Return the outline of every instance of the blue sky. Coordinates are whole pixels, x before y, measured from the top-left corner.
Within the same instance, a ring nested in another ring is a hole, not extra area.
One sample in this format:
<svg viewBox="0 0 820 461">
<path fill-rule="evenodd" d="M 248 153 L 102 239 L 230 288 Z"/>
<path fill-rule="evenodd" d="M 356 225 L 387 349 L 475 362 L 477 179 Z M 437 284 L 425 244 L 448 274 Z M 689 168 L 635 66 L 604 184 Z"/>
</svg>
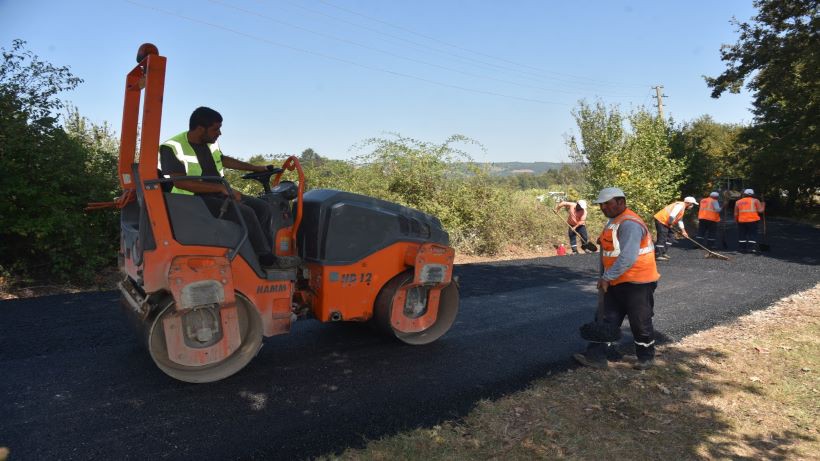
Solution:
<svg viewBox="0 0 820 461">
<path fill-rule="evenodd" d="M 16 37 L 27 41 L 27 48 L 53 65 L 66 65 L 85 82 L 62 97 L 95 123 L 107 122 L 119 132 L 125 75 L 135 64 L 136 50 L 142 42 L 153 42 L 168 59 L 162 129 L 163 139 L 186 129 L 191 110 L 203 104 L 221 112 L 225 119 L 220 140 L 224 153 L 244 159 L 253 154 L 297 154 L 309 146 L 321 155 L 344 160 L 359 152 L 353 147 L 365 139 L 393 133 L 438 144 L 454 133 L 477 139 L 487 150 L 467 149 L 477 161 L 568 161 L 565 135 L 578 132 L 570 112 L 580 99 L 616 104 L 626 111 L 641 105 L 655 108 L 653 85 L 664 85 L 664 111 L 680 123 L 707 114 L 722 123 L 750 123 L 750 94 L 728 95 L 712 100 L 701 75 L 718 75 L 725 67 L 719 56 L 720 44 L 736 42 L 732 16 L 747 22 L 755 13 L 751 0 L 692 1 L 611 1 L 301 0 L 81 0 L 72 2 L 37 0 L 0 0 L 0 47 L 8 49 Z"/>
</svg>

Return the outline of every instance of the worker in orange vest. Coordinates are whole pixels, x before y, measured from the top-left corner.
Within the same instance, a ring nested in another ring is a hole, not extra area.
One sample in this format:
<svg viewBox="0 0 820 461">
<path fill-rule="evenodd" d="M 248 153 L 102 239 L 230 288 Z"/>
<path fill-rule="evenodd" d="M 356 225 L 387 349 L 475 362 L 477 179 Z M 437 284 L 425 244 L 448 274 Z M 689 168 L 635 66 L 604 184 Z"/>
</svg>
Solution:
<svg viewBox="0 0 820 461">
<path fill-rule="evenodd" d="M 720 221 L 721 206 L 718 200 L 719 196 L 718 192 L 714 191 L 707 197 L 703 198 L 700 202 L 698 214 L 698 234 L 696 238 L 702 242 L 707 248 L 714 248 L 716 241 L 717 226 Z"/>
<path fill-rule="evenodd" d="M 738 227 L 738 247 L 741 252 L 745 252 L 749 250 L 753 252 L 757 252 L 757 233 L 758 221 L 760 221 L 760 214 L 765 211 L 765 203 L 753 197 L 754 193 L 753 189 L 745 189 L 742 194 L 741 198 L 735 203 L 734 212 L 734 217 Z"/>
<path fill-rule="evenodd" d="M 666 261 L 670 259 L 667 253 L 670 239 L 669 233 L 673 226 L 677 225 L 682 235 L 688 237 L 684 224 L 682 220 L 686 211 L 697 205 L 697 202 L 694 197 L 688 196 L 682 201 L 677 201 L 668 205 L 659 211 L 654 215 L 657 236 L 655 244 L 656 259 Z"/>
<path fill-rule="evenodd" d="M 612 187 L 601 190 L 596 201 L 604 215 L 609 219 L 598 240 L 601 246 L 599 278 L 597 283 L 598 291 L 603 293 L 603 306 L 595 321 L 581 328 L 581 337 L 589 341 L 586 352 L 574 354 L 573 358 L 583 365 L 601 369 L 608 368 L 606 353 L 608 343 L 617 342 L 624 317 L 628 317 L 635 344 L 637 360 L 634 368 L 644 370 L 654 366 L 655 346 L 655 335 L 652 321 L 654 305 L 654 293 L 660 276 L 657 270 L 651 233 L 641 218 L 626 206 L 626 197 L 621 189 Z"/>
</svg>

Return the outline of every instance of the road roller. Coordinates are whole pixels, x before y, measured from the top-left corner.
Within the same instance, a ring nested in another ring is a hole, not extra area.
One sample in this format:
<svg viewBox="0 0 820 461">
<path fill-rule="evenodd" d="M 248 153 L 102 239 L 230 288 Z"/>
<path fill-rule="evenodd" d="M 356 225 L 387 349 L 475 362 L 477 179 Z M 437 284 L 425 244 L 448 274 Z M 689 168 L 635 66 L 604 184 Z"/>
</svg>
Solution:
<svg viewBox="0 0 820 461">
<path fill-rule="evenodd" d="M 137 53 L 137 65 L 127 74 L 118 168 L 121 196 L 109 204 L 92 204 L 91 208 L 120 208 L 121 233 L 118 264 L 122 276 L 119 286 L 122 306 L 136 326 L 155 365 L 168 376 L 185 382 L 204 383 L 224 379 L 242 370 L 259 352 L 264 338 L 288 333 L 294 321 L 311 318 L 322 322 L 368 322 L 402 343 L 423 346 L 439 339 L 453 325 L 459 306 L 459 289 L 453 277 L 454 249 L 449 246 L 449 237 L 437 217 L 384 200 L 339 190 L 309 189 L 298 157 L 291 156 L 271 171 L 245 174 L 244 179 L 261 182 L 264 190 L 259 197 L 271 206 L 273 218 L 264 231 L 269 231 L 277 263 L 262 266 L 248 239 L 248 228 L 242 220 L 230 221 L 212 213 L 198 196 L 172 193 L 173 181 L 193 179 L 221 184 L 230 196 L 231 186 L 223 177 L 195 176 L 162 177 L 158 167 L 164 83 L 167 60 L 152 44 L 142 44 Z M 224 206 L 237 206 L 230 198 Z"/>
</svg>

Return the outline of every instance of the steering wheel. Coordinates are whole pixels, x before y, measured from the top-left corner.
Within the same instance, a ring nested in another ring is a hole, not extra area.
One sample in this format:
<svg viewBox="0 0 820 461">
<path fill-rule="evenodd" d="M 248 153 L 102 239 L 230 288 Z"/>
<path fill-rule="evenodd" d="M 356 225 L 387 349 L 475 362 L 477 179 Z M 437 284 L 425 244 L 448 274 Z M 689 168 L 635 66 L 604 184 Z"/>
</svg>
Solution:
<svg viewBox="0 0 820 461">
<path fill-rule="evenodd" d="M 271 193 L 270 180 L 273 175 L 281 173 L 284 171 L 282 168 L 274 168 L 263 172 L 251 172 L 240 177 L 243 179 L 250 179 L 259 181 L 261 183 L 265 193 Z"/>
</svg>

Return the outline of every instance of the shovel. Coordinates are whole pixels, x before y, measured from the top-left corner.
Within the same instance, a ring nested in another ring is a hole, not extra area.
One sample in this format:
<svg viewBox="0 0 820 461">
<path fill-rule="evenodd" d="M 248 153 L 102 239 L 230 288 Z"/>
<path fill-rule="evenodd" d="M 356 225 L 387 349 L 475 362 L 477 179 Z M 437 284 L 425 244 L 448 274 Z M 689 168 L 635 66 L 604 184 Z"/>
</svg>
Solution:
<svg viewBox="0 0 820 461">
<path fill-rule="evenodd" d="M 707 252 L 707 257 L 713 257 L 727 261 L 731 259 L 729 257 L 715 252 L 707 248 L 699 243 L 693 239 L 680 233 L 676 231 L 676 235 L 683 237 L 693 243 Z"/>
<path fill-rule="evenodd" d="M 597 246 L 594 243 L 586 241 L 574 228 L 564 221 L 563 216 L 562 218 L 554 208 L 550 208 L 556 216 L 560 218 L 576 235 L 582 243 L 581 247 L 586 250 L 592 252 L 597 252 L 598 250 Z"/>
<path fill-rule="evenodd" d="M 763 242 L 758 243 L 759 250 L 762 252 L 767 252 L 771 249 L 768 243 L 767 232 L 767 228 L 765 214 L 762 214 L 761 216 L 763 224 Z"/>
</svg>

